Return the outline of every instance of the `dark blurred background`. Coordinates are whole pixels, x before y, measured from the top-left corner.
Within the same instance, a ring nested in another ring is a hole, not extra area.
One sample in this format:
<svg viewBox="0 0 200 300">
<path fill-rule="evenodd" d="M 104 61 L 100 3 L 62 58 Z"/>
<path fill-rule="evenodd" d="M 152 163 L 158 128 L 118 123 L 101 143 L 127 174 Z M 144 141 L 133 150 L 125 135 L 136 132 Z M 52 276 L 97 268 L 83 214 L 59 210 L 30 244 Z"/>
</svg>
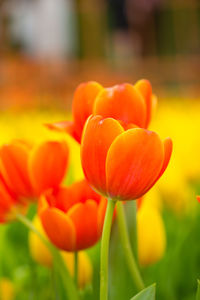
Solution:
<svg viewBox="0 0 200 300">
<path fill-rule="evenodd" d="M 200 68 L 200 2 L 196 0 L 47 0 L 0 0 L 0 102 L 4 105 L 9 102 L 31 105 L 38 100 L 39 103 L 48 102 L 62 103 L 67 101 L 72 92 L 79 82 L 92 79 L 98 81 L 106 86 L 121 81 L 129 81 L 134 83 L 137 79 L 147 77 L 161 96 L 192 97 L 199 98 Z"/>
</svg>

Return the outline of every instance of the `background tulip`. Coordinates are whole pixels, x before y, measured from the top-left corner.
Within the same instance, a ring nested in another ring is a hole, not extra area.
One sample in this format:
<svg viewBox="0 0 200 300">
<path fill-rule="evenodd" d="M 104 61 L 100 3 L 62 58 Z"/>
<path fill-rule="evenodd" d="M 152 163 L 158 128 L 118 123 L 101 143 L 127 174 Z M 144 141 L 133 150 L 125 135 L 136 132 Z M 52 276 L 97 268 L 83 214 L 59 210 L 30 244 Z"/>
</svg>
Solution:
<svg viewBox="0 0 200 300">
<path fill-rule="evenodd" d="M 40 264 L 48 267 L 52 267 L 53 263 L 52 258 L 52 256 L 48 249 L 37 235 L 32 231 L 30 231 L 29 234 L 29 248 L 31 255 L 34 260 Z M 86 252 L 82 251 L 81 250 L 78 254 L 78 284 L 80 288 L 83 288 L 92 281 L 92 273 L 93 273 L 91 261 L 90 261 L 89 257 Z M 69 271 L 72 277 L 74 277 L 74 253 L 73 253 L 62 251 L 61 253 Z M 41 223 L 40 219 L 37 215 L 34 217 L 33 224 L 35 228 L 36 228 L 38 232 L 47 238 L 47 237 Z"/>
<path fill-rule="evenodd" d="M 10 279 L 3 277 L 5 278 L 0 278 L 0 299 L 3 300 L 14 300 L 15 298 L 15 290 L 14 285 L 11 280 L 8 280 Z"/>
<path fill-rule="evenodd" d="M 15 219 L 15 213 L 18 212 L 24 213 L 26 211 L 26 207 L 27 207 L 26 203 L 21 200 L 23 199 L 21 199 L 10 190 L 5 181 L 2 175 L 0 173 L 0 223 L 3 223 Z"/>
<path fill-rule="evenodd" d="M 161 259 L 164 254 L 166 246 L 166 237 L 164 225 L 160 212 L 155 208 L 149 205 L 149 206 L 143 205 L 139 210 L 137 216 L 137 222 L 138 244 L 138 253 L 139 263 L 144 266 L 146 266 L 154 263 Z"/>
<path fill-rule="evenodd" d="M 50 188 L 57 188 L 64 178 L 67 169 L 69 156 L 69 149 L 67 144 L 63 141 L 57 142 L 59 141 L 47 141 L 40 144 L 33 149 L 30 156 L 29 161 L 29 169 L 31 181 L 37 196 L 39 195 L 44 191 Z"/>
<path fill-rule="evenodd" d="M 54 188 L 58 186 L 64 178 L 68 164 L 69 152 L 67 144 L 62 141 L 46 141 L 34 147 L 23 141 L 12 141 L 14 142 L 2 146 L 0 150 L 0 168 L 3 177 L 10 190 L 20 198 L 30 199 L 36 197 L 48 188 Z"/>
<path fill-rule="evenodd" d="M 135 85 L 125 83 L 113 86 L 114 87 L 104 88 L 96 82 L 92 81 L 80 84 L 75 91 L 72 106 L 73 121 L 65 121 L 45 124 L 50 129 L 54 129 L 60 131 L 65 131 L 75 138 L 80 143 L 81 141 L 82 133 L 84 125 L 87 119 L 91 114 L 96 115 L 101 115 L 104 117 L 111 117 L 120 121 L 125 129 L 135 126 L 147 128 L 150 122 L 154 110 L 156 106 L 156 97 L 152 93 L 152 88 L 150 82 L 147 80 L 143 79 L 138 81 Z"/>
<path fill-rule="evenodd" d="M 93 246 L 99 239 L 101 235 L 106 205 L 106 199 L 100 196 L 93 191 L 85 180 L 77 182 L 68 187 L 61 187 L 55 190 L 50 190 L 43 194 L 40 199 L 40 205 L 39 214 L 44 228 L 47 235 L 54 245 L 55 244 L 60 249 L 68 251 L 76 251 Z"/>
</svg>

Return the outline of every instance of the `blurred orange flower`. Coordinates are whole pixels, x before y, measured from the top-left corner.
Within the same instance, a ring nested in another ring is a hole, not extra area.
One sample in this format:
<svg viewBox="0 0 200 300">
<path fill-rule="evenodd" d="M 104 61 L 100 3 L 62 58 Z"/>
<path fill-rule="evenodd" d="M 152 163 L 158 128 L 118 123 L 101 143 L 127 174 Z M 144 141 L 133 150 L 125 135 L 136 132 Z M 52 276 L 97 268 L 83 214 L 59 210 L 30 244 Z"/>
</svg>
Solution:
<svg viewBox="0 0 200 300">
<path fill-rule="evenodd" d="M 23 203 L 20 198 L 15 195 L 8 187 L 1 173 L 0 175 L 0 223 L 2 223 L 13 220 L 15 217 L 15 213 L 16 211 L 25 212 L 26 210 L 26 203 Z"/>
<path fill-rule="evenodd" d="M 110 118 L 104 118 L 101 116 L 90 116 L 87 121 L 84 129 L 81 146 L 81 157 L 83 170 L 88 181 L 98 192 L 113 199 L 126 200 L 131 200 L 139 198 L 150 189 L 164 172 L 169 162 L 172 149 L 172 142 L 170 138 L 165 139 L 164 143 L 155 132 L 140 128 L 135 128 L 124 131 L 124 129 L 117 120 Z"/>
<path fill-rule="evenodd" d="M 37 146 L 33 147 L 27 143 L 15 139 L 12 143 L 2 146 L 0 150 L 0 169 L 4 179 L 10 190 L 12 190 L 19 198 L 33 198 L 40 194 L 47 189 L 57 187 L 61 182 L 65 174 L 68 162 L 69 152 L 67 144 L 65 142 L 49 141 L 42 143 Z"/>
<path fill-rule="evenodd" d="M 69 187 L 61 187 L 55 190 L 46 191 L 40 198 L 39 207 L 39 214 L 45 231 L 51 242 L 61 249 L 68 251 L 82 250 L 92 246 L 98 241 L 101 235 L 106 207 L 107 201 L 106 199 L 100 196 L 93 191 L 85 180 L 83 180 L 73 184 Z"/>
<path fill-rule="evenodd" d="M 132 127 L 138 127 L 147 128 L 151 119 L 152 112 L 156 103 L 156 97 L 152 93 L 151 83 L 147 80 L 140 80 L 134 85 L 126 83 L 121 84 L 108 88 L 104 88 L 96 82 L 90 81 L 92 82 L 83 83 L 78 86 L 75 92 L 72 106 L 73 122 L 67 121 L 59 122 L 51 124 L 46 124 L 49 129 L 54 129 L 68 132 L 71 135 L 80 143 L 83 129 L 85 122 L 90 115 L 101 115 L 104 117 L 111 117 L 117 119 L 125 129 Z"/>
</svg>

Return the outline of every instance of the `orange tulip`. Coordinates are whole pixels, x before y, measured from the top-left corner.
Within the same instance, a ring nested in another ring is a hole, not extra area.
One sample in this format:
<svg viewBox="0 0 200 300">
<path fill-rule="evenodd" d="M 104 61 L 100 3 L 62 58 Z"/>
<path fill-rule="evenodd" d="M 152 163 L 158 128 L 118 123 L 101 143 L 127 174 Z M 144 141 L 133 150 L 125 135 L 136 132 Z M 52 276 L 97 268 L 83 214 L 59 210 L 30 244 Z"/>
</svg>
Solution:
<svg viewBox="0 0 200 300">
<path fill-rule="evenodd" d="M 15 218 L 15 213 L 16 211 L 25 212 L 26 208 L 26 204 L 21 201 L 20 200 L 12 191 L 10 191 L 1 173 L 0 176 L 0 223 L 4 223 L 5 222 L 10 221 Z"/>
<path fill-rule="evenodd" d="M 125 131 L 117 120 L 110 118 L 104 118 L 101 116 L 90 116 L 87 121 L 84 129 L 81 146 L 81 157 L 83 170 L 88 181 L 98 192 L 111 198 L 121 200 L 126 200 L 137 199 L 147 192 L 155 183 L 164 172 L 169 162 L 172 149 L 172 141 L 168 138 L 162 142 L 160 138 L 156 133 L 140 128 L 135 128 Z"/>
<path fill-rule="evenodd" d="M 65 142 L 47 141 L 35 147 L 33 147 L 21 141 L 13 141 L 12 143 L 1 147 L 0 152 L 0 168 L 4 179 L 10 190 L 12 190 L 19 198 L 32 198 L 42 193 L 44 190 L 57 187 L 61 182 L 65 174 L 68 162 L 69 151 Z"/>
<path fill-rule="evenodd" d="M 137 127 L 147 128 L 151 119 L 152 113 L 156 103 L 156 99 L 152 92 L 151 83 L 147 80 L 140 80 L 134 85 L 128 84 L 126 83 L 114 86 L 110 88 L 104 88 L 99 84 L 95 82 L 89 82 L 80 84 L 76 90 L 75 93 L 72 106 L 73 118 L 73 122 L 66 121 L 50 124 L 46 124 L 48 128 L 67 132 L 75 138 L 80 143 L 82 135 L 82 130 L 87 119 L 91 114 L 96 115 L 101 115 L 104 117 L 111 117 L 118 120 L 125 129 Z"/>
<path fill-rule="evenodd" d="M 68 251 L 75 251 L 84 249 L 93 246 L 99 239 L 101 235 L 106 206 L 106 199 L 100 196 L 93 191 L 85 180 L 74 183 L 74 184 L 69 187 L 61 187 L 55 190 L 51 190 L 47 191 L 41 196 L 39 204 L 39 214 L 45 231 L 48 237 L 51 241 L 54 244 L 60 249 Z"/>
<path fill-rule="evenodd" d="M 97 97 L 94 104 L 93 114 L 103 116 L 104 118 L 111 117 L 120 121 L 122 125 L 125 129 L 129 128 L 130 124 L 134 124 L 138 127 L 146 128 L 148 125 L 151 118 L 152 108 L 154 104 L 155 106 L 154 100 L 155 101 L 152 95 L 152 89 L 149 81 L 145 80 L 140 80 L 134 85 L 126 83 L 107 88 L 100 92 Z"/>
</svg>

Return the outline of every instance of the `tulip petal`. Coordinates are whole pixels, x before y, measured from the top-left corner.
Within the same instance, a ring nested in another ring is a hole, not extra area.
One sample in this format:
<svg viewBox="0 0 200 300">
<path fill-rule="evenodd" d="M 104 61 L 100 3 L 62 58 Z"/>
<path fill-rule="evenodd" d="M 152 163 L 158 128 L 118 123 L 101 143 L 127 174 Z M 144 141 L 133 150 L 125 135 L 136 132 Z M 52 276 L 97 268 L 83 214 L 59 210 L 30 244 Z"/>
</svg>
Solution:
<svg viewBox="0 0 200 300">
<path fill-rule="evenodd" d="M 67 144 L 64 142 L 48 141 L 41 144 L 33 150 L 30 157 L 29 166 L 30 174 L 33 185 L 37 194 L 41 194 L 44 191 L 50 188 L 56 188 L 61 182 L 64 178 L 68 163 L 69 150 Z"/>
<path fill-rule="evenodd" d="M 97 97 L 95 102 L 94 107 L 93 113 L 96 115 L 100 115 L 106 118 L 109 117 L 119 120 L 127 124 L 132 123 L 138 126 L 142 127 L 145 125 L 146 115 L 146 106 L 143 97 L 138 92 L 133 85 L 127 84 L 120 84 L 122 85 L 117 85 L 113 87 L 102 90 Z"/>
<path fill-rule="evenodd" d="M 123 132 L 122 126 L 115 120 L 110 118 L 104 119 L 100 116 L 91 116 L 86 123 L 84 130 L 82 139 L 81 152 L 82 167 L 86 177 L 92 186 L 100 192 L 105 193 L 106 189 L 105 161 L 106 161 L 107 152 L 114 139 Z"/>
<path fill-rule="evenodd" d="M 94 81 L 88 81 L 90 82 L 83 83 L 79 85 L 75 91 L 73 101 L 72 107 L 72 111 L 74 119 L 77 129 L 78 130 L 82 132 L 82 130 L 87 119 L 92 113 L 93 107 L 94 102 L 97 95 L 103 88 L 100 84 Z"/>
<path fill-rule="evenodd" d="M 48 208 L 41 213 L 40 216 L 44 229 L 48 237 L 54 245 L 58 246 L 57 247 L 66 251 L 73 251 L 75 248 L 75 229 L 73 224 L 69 217 L 62 212 L 55 208 Z"/>
<path fill-rule="evenodd" d="M 28 158 L 30 149 L 25 143 L 17 141 L 13 141 L 12 144 L 2 146 L 0 151 L 1 163 L 1 170 L 4 178 L 9 188 L 15 193 L 20 196 L 27 197 L 31 197 L 33 194 L 32 186 L 30 180 L 28 170 Z"/>
<path fill-rule="evenodd" d="M 84 203 L 89 199 L 93 199 L 98 205 L 101 199 L 101 196 L 94 191 L 86 180 L 85 179 L 80 181 L 79 181 L 72 184 L 68 189 L 71 193 L 72 194 L 74 199 L 74 203 L 75 203 L 79 202 Z"/>
<path fill-rule="evenodd" d="M 98 233 L 97 210 L 97 205 L 95 201 L 91 200 L 87 200 L 83 205 L 83 203 L 79 203 L 73 206 L 68 212 L 67 216 L 70 218 L 74 225 L 76 233 L 76 250 L 79 250 L 87 248 L 91 246 L 96 243 L 99 237 Z"/>
<path fill-rule="evenodd" d="M 172 151 L 173 146 L 171 138 L 166 138 L 164 141 L 164 159 L 163 163 L 162 168 L 156 181 L 160 178 L 166 169 L 169 163 L 171 157 Z"/>
<path fill-rule="evenodd" d="M 107 191 L 111 198 L 116 198 L 124 200 L 129 200 L 139 198 L 148 190 L 159 174 L 162 167 L 164 156 L 164 149 L 163 144 L 159 137 L 156 133 L 138 128 L 136 129 L 131 129 L 118 136 L 112 144 L 108 152 L 106 162 Z"/>
<path fill-rule="evenodd" d="M 70 188 L 66 187 L 60 187 L 53 190 L 52 189 L 48 190 L 42 195 L 41 200 L 44 196 L 46 202 L 48 203 L 49 207 L 54 207 L 64 212 L 66 212 L 75 204 L 80 200 L 76 198 L 74 194 L 74 191 L 70 190 Z M 43 205 L 44 206 L 45 202 Z"/>
<path fill-rule="evenodd" d="M 146 113 L 146 117 L 145 126 L 147 128 L 149 124 L 151 117 L 152 109 L 152 99 L 153 101 L 152 94 L 152 88 L 150 82 L 147 80 L 144 79 L 140 80 L 134 85 L 137 90 L 141 93 L 144 98 L 146 105 L 146 109 L 147 109 Z M 154 105 L 155 105 L 155 101 L 153 104 Z M 155 96 L 154 99 L 156 99 Z"/>
</svg>

